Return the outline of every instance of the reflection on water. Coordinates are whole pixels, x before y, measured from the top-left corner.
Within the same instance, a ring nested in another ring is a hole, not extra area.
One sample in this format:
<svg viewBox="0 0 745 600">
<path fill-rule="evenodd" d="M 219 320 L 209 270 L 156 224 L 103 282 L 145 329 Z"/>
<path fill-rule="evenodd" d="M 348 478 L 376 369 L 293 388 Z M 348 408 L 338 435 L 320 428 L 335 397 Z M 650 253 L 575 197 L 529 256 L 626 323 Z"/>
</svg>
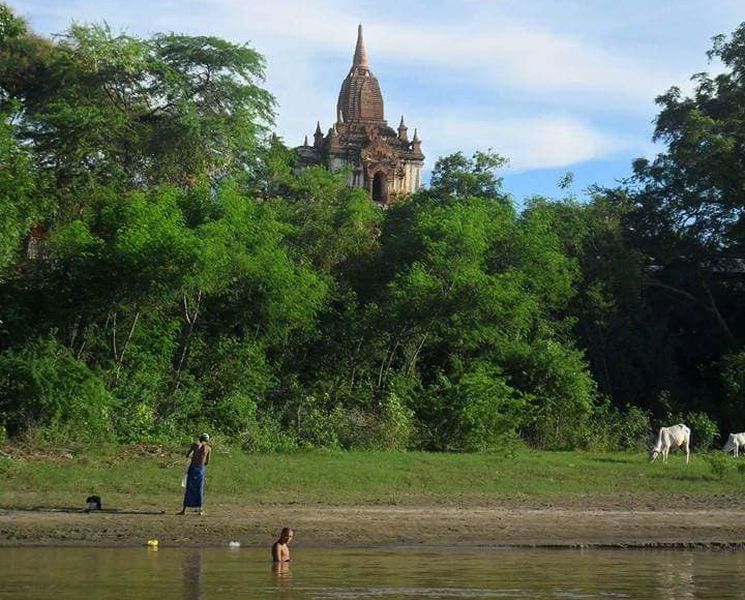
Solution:
<svg viewBox="0 0 745 600">
<path fill-rule="evenodd" d="M 272 564 L 265 549 L 161 549 L 156 552 L 145 549 L 0 548 L 0 563 L 3 567 L 0 583 L 0 599 L 28 600 L 42 598 L 61 600 L 88 598 L 116 598 L 120 600 L 247 600 L 257 598 L 319 600 L 498 598 L 505 599 L 652 599 L 658 600 L 745 599 L 745 554 L 733 552 L 655 551 L 590 551 L 419 549 L 338 550 L 294 549 L 294 563 Z"/>
<path fill-rule="evenodd" d="M 656 598 L 660 600 L 691 600 L 697 597 L 695 595 L 694 578 L 693 574 L 694 564 L 693 555 L 689 554 L 683 554 L 676 560 L 671 560 L 671 556 L 663 556 L 657 563 L 658 570 Z"/>
<path fill-rule="evenodd" d="M 202 567 L 203 554 L 198 550 L 184 551 L 182 573 L 184 590 L 183 597 L 184 600 L 203 600 Z"/>
<path fill-rule="evenodd" d="M 272 564 L 272 569 L 276 576 L 278 581 L 287 581 L 290 577 L 290 562 L 278 562 Z"/>
</svg>

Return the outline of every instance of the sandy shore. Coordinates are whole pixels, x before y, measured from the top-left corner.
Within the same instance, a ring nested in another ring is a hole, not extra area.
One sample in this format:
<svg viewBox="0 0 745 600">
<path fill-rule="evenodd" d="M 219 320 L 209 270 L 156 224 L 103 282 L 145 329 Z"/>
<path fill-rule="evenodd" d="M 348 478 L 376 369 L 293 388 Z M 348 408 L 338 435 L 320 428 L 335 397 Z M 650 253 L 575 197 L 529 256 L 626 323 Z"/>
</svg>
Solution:
<svg viewBox="0 0 745 600">
<path fill-rule="evenodd" d="M 745 548 L 745 511 L 734 508 L 637 509 L 556 507 L 527 509 L 519 507 L 430 507 L 366 506 L 344 507 L 306 506 L 238 508 L 216 506 L 203 516 L 192 514 L 184 516 L 145 510 L 134 513 L 83 513 L 58 509 L 0 510 L 0 545 L 143 545 L 150 539 L 158 539 L 161 546 L 222 546 L 235 539 L 245 546 L 267 546 L 279 528 L 287 524 L 297 530 L 297 546 L 373 546 L 384 545 L 600 547 L 680 547 Z"/>
</svg>

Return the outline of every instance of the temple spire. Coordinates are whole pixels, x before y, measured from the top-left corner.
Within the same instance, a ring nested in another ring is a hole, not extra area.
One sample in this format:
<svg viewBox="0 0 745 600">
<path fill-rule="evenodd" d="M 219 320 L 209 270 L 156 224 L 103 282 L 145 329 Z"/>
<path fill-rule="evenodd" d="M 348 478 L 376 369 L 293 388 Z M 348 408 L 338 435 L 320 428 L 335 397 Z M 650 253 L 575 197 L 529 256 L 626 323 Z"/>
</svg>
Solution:
<svg viewBox="0 0 745 600">
<path fill-rule="evenodd" d="M 403 114 L 401 117 L 400 123 L 398 127 L 398 138 L 405 142 L 408 142 L 408 136 L 407 131 L 408 129 L 405 124 Z"/>
<path fill-rule="evenodd" d="M 368 68 L 368 59 L 363 37 L 362 29 L 362 25 L 358 24 L 358 34 L 356 46 L 353 61 L 353 67 L 357 67 Z"/>
<path fill-rule="evenodd" d="M 411 143 L 411 149 L 415 156 L 417 156 L 423 159 L 424 157 L 421 151 L 421 141 L 418 135 L 418 130 L 415 128 L 413 137 Z"/>
<path fill-rule="evenodd" d="M 314 133 L 314 148 L 320 148 L 323 143 L 324 135 L 321 129 L 320 125 L 320 121 L 317 121 L 317 125 L 316 129 Z"/>
</svg>

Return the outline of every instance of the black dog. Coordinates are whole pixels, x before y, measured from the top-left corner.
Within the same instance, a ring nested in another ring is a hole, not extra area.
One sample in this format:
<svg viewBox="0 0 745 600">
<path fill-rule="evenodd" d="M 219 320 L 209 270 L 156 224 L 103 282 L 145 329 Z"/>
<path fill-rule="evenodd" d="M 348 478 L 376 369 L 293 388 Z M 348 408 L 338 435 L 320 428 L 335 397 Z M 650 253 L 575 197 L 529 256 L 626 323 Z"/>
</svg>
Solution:
<svg viewBox="0 0 745 600">
<path fill-rule="evenodd" d="M 93 495 L 86 498 L 86 513 L 95 510 L 101 511 L 102 507 L 101 502 L 101 498 L 97 495 Z"/>
</svg>

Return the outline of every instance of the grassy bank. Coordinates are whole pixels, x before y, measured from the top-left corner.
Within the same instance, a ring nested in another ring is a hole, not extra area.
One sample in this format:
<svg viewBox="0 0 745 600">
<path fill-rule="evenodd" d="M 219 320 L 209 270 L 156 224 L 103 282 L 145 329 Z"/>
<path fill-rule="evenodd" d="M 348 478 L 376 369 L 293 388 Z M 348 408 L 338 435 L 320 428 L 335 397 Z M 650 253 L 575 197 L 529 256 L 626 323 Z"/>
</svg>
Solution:
<svg viewBox="0 0 745 600">
<path fill-rule="evenodd" d="M 512 457 L 484 454 L 454 454 L 315 451 L 283 455 L 250 455 L 217 447 L 208 472 L 208 498 L 210 506 L 254 506 L 279 504 L 356 506 L 372 504 L 466 506 L 484 506 L 521 503 L 527 505 L 649 506 L 718 503 L 736 506 L 745 491 L 745 477 L 735 467 L 735 460 L 729 458 L 721 478 L 702 455 L 694 455 L 686 468 L 684 457 L 671 455 L 669 465 L 649 464 L 643 453 L 538 452 L 525 450 Z M 169 510 L 179 505 L 182 492 L 180 484 L 184 461 L 177 452 L 139 446 L 36 453 L 11 448 L 11 458 L 0 460 L 0 506 L 5 508 L 56 507 L 81 506 L 87 493 L 100 494 L 108 507 L 131 508 L 160 507 Z"/>
</svg>

